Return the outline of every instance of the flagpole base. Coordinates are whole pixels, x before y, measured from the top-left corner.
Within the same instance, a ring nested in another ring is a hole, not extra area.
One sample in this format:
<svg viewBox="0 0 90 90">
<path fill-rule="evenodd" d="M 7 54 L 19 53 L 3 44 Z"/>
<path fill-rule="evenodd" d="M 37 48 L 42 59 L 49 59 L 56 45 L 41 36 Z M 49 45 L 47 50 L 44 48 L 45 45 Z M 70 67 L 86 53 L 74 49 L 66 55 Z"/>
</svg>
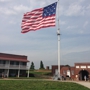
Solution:
<svg viewBox="0 0 90 90">
<path fill-rule="evenodd" d="M 61 80 L 62 82 L 62 76 L 57 72 L 59 71 L 55 70 L 55 73 L 53 77 L 53 80 Z"/>
<path fill-rule="evenodd" d="M 62 81 L 62 76 L 60 75 L 61 76 L 57 75 L 54 75 L 53 78 L 53 80 L 58 80 Z"/>
</svg>

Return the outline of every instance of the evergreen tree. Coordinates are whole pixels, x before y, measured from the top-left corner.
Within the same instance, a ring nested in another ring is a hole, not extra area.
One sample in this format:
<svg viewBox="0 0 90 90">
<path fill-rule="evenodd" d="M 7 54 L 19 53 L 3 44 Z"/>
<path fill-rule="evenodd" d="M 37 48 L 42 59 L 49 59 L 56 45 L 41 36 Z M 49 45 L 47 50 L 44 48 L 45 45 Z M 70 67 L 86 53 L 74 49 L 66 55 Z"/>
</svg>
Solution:
<svg viewBox="0 0 90 90">
<path fill-rule="evenodd" d="M 44 66 L 43 62 L 41 60 L 40 62 L 40 69 L 45 69 Z"/>
<path fill-rule="evenodd" d="M 35 63 L 31 62 L 30 70 L 34 70 L 35 68 L 34 64 Z"/>
</svg>

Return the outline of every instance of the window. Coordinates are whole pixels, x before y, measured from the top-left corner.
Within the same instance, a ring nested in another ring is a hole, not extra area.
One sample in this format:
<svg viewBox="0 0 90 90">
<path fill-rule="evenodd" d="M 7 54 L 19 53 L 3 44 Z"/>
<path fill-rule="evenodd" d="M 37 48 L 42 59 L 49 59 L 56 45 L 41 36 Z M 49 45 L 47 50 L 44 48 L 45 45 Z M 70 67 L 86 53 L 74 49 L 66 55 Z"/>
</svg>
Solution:
<svg viewBox="0 0 90 90">
<path fill-rule="evenodd" d="M 4 61 L 2 60 L 0 60 L 0 64 L 4 64 Z"/>
<path fill-rule="evenodd" d="M 10 65 L 19 65 L 19 62 L 17 61 L 10 61 Z"/>
<path fill-rule="evenodd" d="M 76 68 L 79 68 L 79 66 L 76 66 Z"/>
<path fill-rule="evenodd" d="M 90 68 L 90 66 L 87 67 Z"/>
<path fill-rule="evenodd" d="M 70 78 L 70 70 L 67 70 L 67 74 Z"/>
<path fill-rule="evenodd" d="M 20 62 L 20 65 L 26 65 L 26 62 Z"/>
<path fill-rule="evenodd" d="M 74 75 L 74 70 L 73 71 L 72 69 L 71 74 Z"/>
<path fill-rule="evenodd" d="M 64 76 L 66 73 L 65 69 L 63 72 Z"/>
<path fill-rule="evenodd" d="M 23 62 L 23 65 L 26 65 L 26 62 Z"/>
<path fill-rule="evenodd" d="M 81 66 L 81 68 L 86 68 L 86 66 Z"/>
<path fill-rule="evenodd" d="M 14 65 L 14 61 L 10 61 L 10 65 Z"/>
<path fill-rule="evenodd" d="M 16 65 L 19 65 L 19 63 L 20 62 L 16 61 Z"/>
</svg>

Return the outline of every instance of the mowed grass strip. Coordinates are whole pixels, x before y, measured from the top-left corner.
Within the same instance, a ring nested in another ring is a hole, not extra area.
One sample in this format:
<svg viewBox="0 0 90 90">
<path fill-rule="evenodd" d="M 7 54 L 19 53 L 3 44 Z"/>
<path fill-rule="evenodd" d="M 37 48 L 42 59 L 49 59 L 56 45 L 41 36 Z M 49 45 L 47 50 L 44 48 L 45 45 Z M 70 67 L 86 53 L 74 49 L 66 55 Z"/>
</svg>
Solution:
<svg viewBox="0 0 90 90">
<path fill-rule="evenodd" d="M 70 82 L 65 82 L 51 81 L 44 81 L 40 80 L 42 81 L 36 80 L 0 80 L 0 90 L 90 90 L 90 89 L 87 88 L 78 84 Z"/>
</svg>

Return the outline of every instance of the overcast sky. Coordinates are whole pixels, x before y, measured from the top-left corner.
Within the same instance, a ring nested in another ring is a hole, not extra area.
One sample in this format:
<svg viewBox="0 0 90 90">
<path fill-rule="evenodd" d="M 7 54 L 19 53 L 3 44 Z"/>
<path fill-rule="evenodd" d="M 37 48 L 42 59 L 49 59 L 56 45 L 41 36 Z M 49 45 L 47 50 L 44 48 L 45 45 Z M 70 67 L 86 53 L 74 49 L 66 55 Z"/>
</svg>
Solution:
<svg viewBox="0 0 90 90">
<path fill-rule="evenodd" d="M 40 8 L 48 5 L 57 1 L 58 0 L 0 0 L 0 52 L 5 53 L 14 54 L 27 55 L 28 57 L 28 61 L 29 59 L 31 63 L 33 61 L 35 65 L 35 68 L 38 69 L 40 65 L 40 61 L 42 60 L 44 64 L 45 68 L 46 66 L 57 65 L 58 63 L 57 56 L 57 52 L 58 48 L 57 47 L 57 33 L 56 35 L 57 29 L 57 25 L 56 27 L 52 27 L 29 32 L 25 34 L 22 34 L 21 31 L 21 24 L 22 18 L 24 13 L 28 12 L 37 8 Z M 61 38 L 60 42 L 61 48 L 61 61 L 60 61 L 63 66 L 64 63 L 64 65 L 68 64 L 72 66 L 77 62 L 90 62 L 90 0 L 60 0 L 60 23 L 60 28 Z"/>
</svg>

